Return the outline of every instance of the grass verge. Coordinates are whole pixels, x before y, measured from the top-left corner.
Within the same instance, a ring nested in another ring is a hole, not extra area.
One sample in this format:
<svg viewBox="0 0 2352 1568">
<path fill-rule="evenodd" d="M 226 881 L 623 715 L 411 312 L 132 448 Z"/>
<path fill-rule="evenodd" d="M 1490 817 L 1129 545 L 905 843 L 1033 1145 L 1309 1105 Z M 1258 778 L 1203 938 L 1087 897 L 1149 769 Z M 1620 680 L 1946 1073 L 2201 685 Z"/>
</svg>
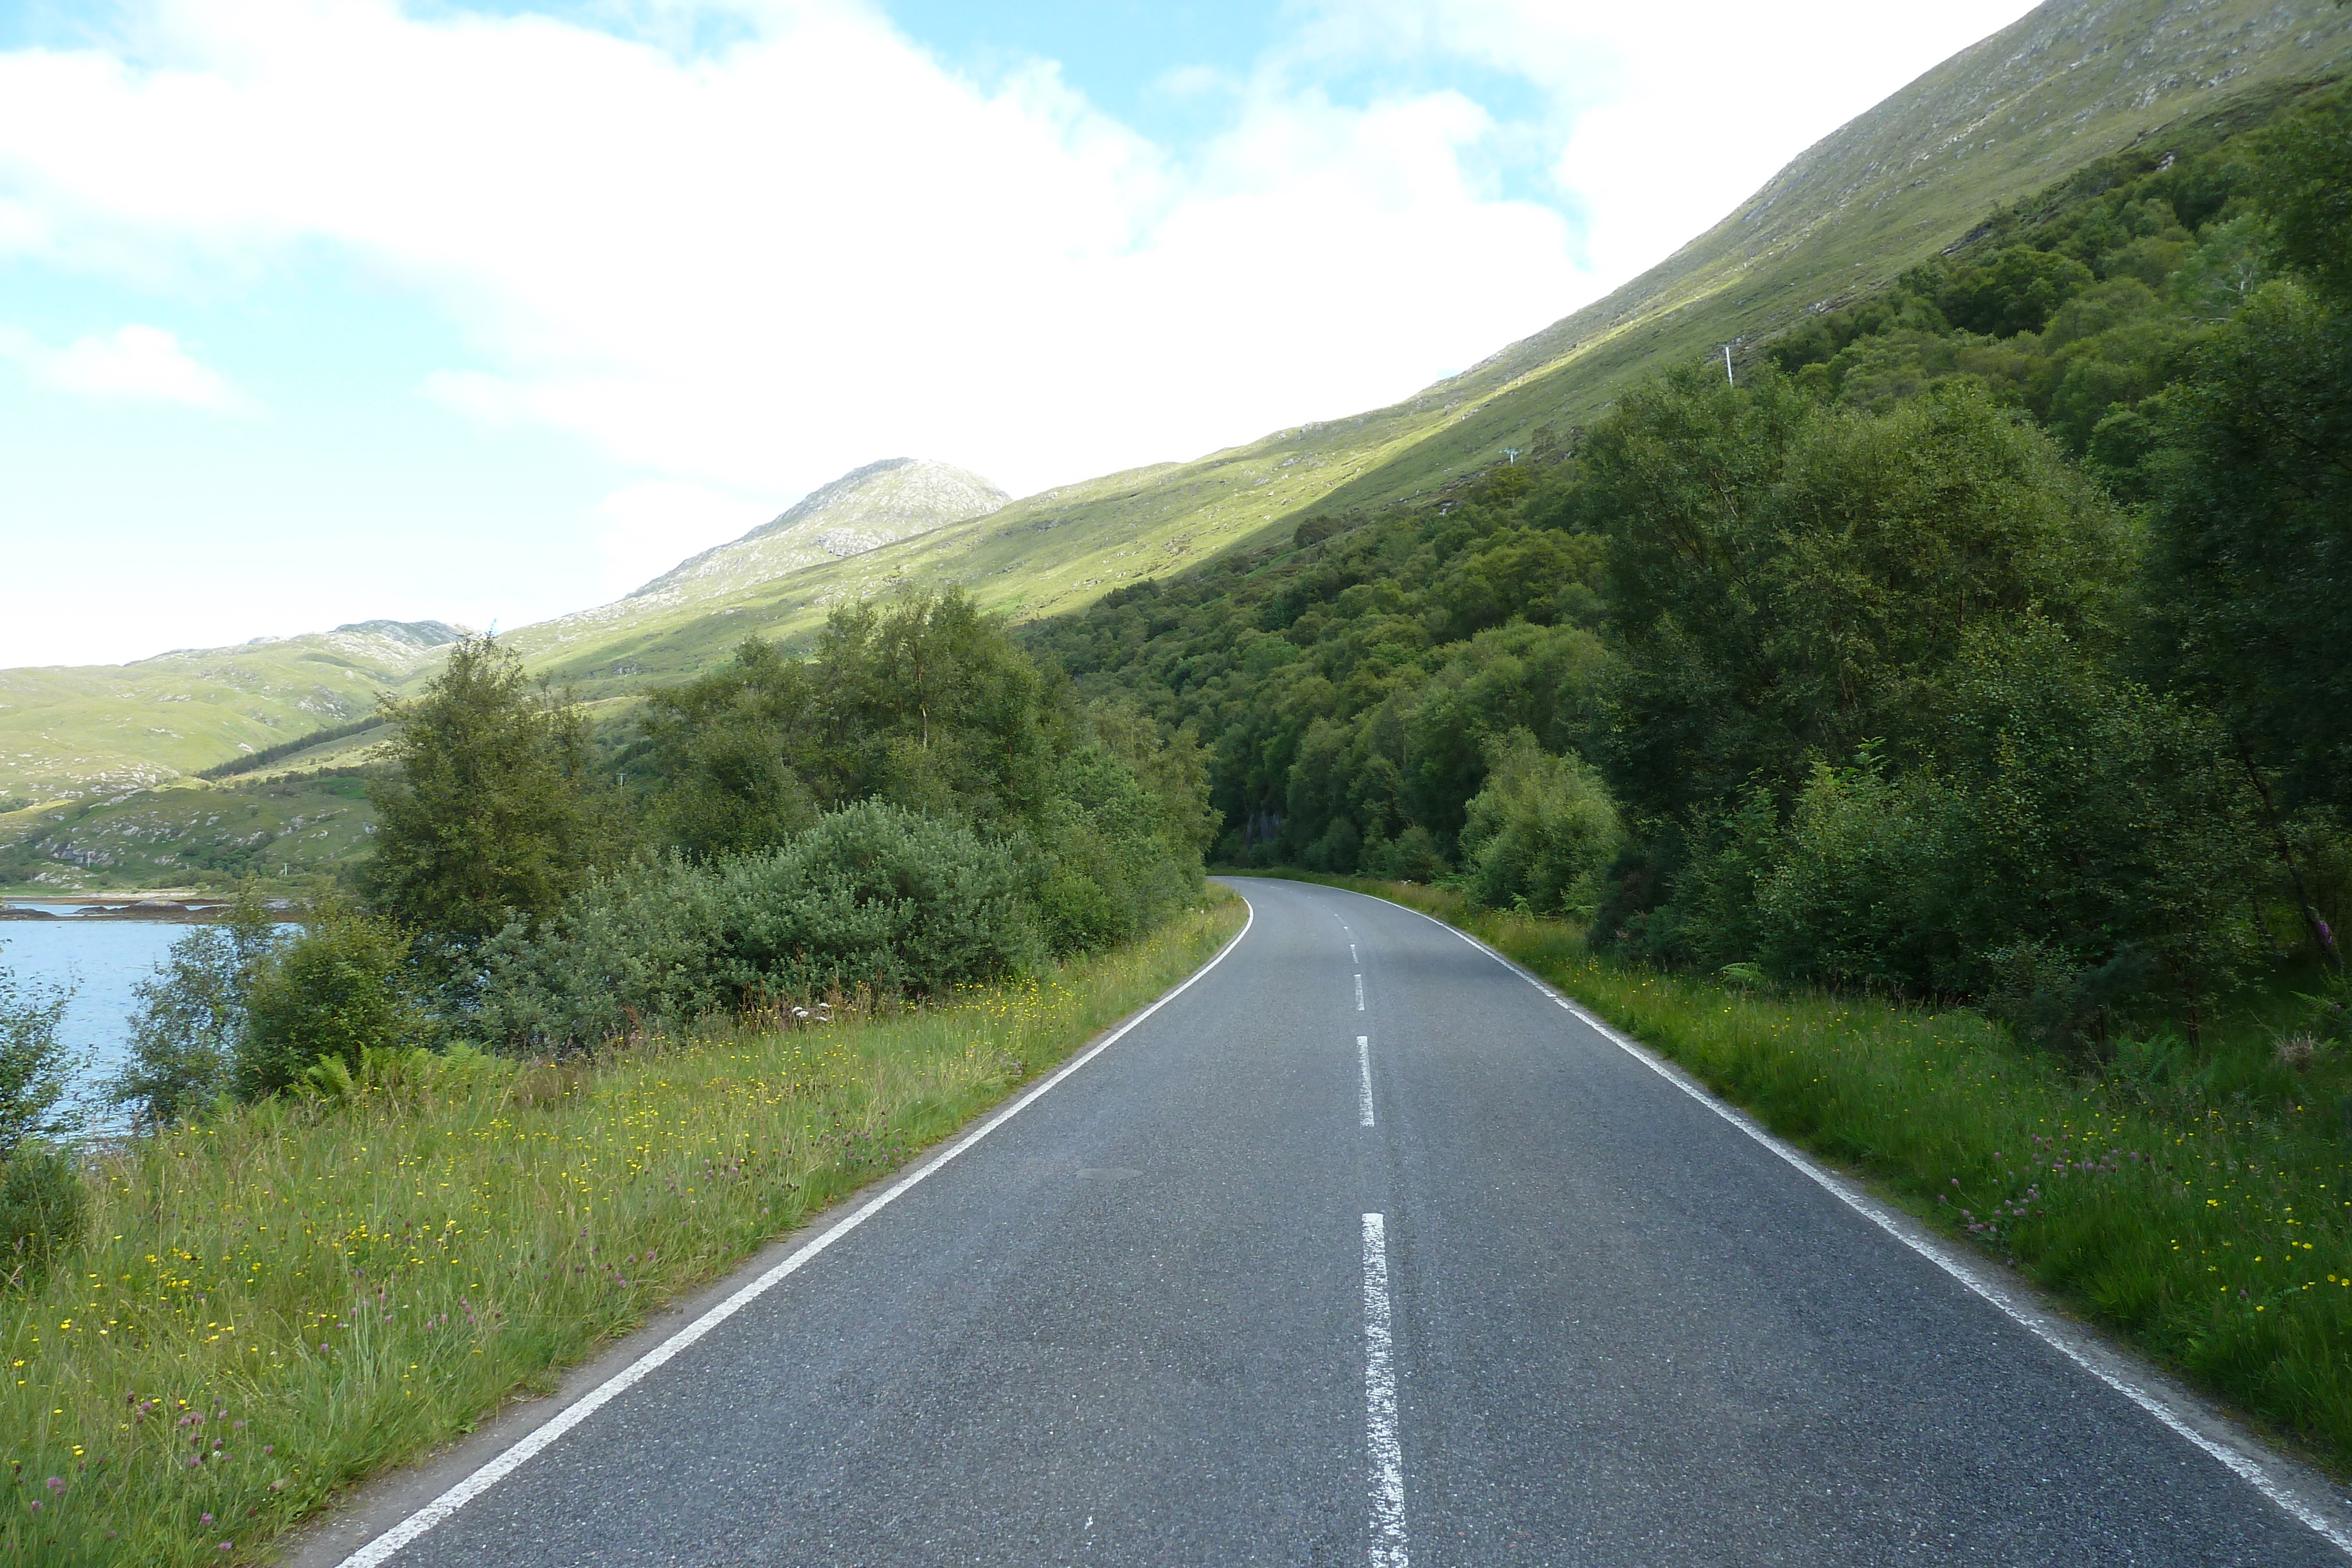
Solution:
<svg viewBox="0 0 2352 1568">
<path fill-rule="evenodd" d="M 1783 1136 L 1864 1176 L 1914 1213 L 1977 1245 L 2340 1476 L 2352 1474 L 2352 1142 L 2338 1107 L 2232 1093 L 2220 1099 L 2155 1055 L 2126 1060 L 2095 1078 L 2020 1047 L 2004 1031 L 1970 1011 L 1931 1012 L 1863 998 L 1755 992 L 1618 965 L 1592 956 L 1570 924 L 1476 910 L 1446 888 L 1275 872 L 1377 894 L 1438 917 L 1487 942 L 1686 1070 Z"/>
<path fill-rule="evenodd" d="M 240 1562 L 348 1484 L 467 1431 L 514 1395 L 551 1388 L 555 1372 L 632 1328 L 663 1299 L 723 1273 L 767 1240 L 938 1141 L 1199 967 L 1242 923 L 1240 902 L 1223 895 L 1145 941 L 1020 985 L 975 990 L 946 1005 L 781 1032 L 740 1029 L 588 1061 L 420 1071 L 339 1103 L 264 1103 L 104 1161 L 89 1173 L 89 1237 L 29 1292 L 0 1297 L 0 1349 L 11 1369 L 0 1396 L 0 1448 L 13 1490 L 0 1518 L 0 1561 L 28 1565 Z"/>
</svg>

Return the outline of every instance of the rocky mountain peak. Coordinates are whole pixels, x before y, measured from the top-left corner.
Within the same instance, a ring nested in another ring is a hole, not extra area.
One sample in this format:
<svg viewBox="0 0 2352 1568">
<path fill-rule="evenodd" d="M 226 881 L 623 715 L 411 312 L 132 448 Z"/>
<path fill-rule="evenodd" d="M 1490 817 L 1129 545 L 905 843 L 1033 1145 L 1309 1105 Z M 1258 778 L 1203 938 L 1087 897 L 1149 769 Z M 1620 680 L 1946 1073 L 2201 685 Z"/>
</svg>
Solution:
<svg viewBox="0 0 2352 1568">
<path fill-rule="evenodd" d="M 871 463 L 821 486 L 769 522 L 731 542 L 698 554 L 634 591 L 628 598 L 705 598 L 721 595 L 828 559 L 844 558 L 997 510 L 1011 497 L 981 476 L 937 460 L 899 457 Z"/>
</svg>

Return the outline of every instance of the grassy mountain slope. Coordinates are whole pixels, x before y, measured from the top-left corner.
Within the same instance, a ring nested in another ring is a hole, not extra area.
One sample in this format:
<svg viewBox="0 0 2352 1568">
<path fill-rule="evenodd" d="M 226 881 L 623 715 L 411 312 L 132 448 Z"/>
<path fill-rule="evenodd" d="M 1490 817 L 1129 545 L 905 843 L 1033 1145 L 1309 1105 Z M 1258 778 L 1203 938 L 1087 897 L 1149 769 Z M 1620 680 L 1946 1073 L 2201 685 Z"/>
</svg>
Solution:
<svg viewBox="0 0 2352 1568">
<path fill-rule="evenodd" d="M 1957 55 L 1804 152 L 1717 225 L 1629 285 L 1436 389 L 1474 404 L 1398 457 L 1336 490 L 1326 504 L 1341 508 L 1395 499 L 1539 438 L 1540 430 L 1589 420 L 1630 379 L 1733 345 L 1735 355 L 1811 315 L 1851 301 L 1930 256 L 1961 244 L 1989 212 L 2053 186 L 2074 171 L 2170 126 L 2178 132 L 2227 107 L 2258 103 L 2282 87 L 2337 73 L 2352 59 L 2352 8 L 2328 0 L 2053 0 L 2001 32 Z"/>
<path fill-rule="evenodd" d="M 292 776 L 216 786 L 188 777 L 125 796 L 62 802 L 0 814 L 0 885 L 54 892 L 135 887 L 218 886 L 251 873 L 274 882 L 326 870 L 362 850 L 374 821 L 362 779 L 352 777 Z"/>
<path fill-rule="evenodd" d="M 125 665 L 0 670 L 0 810 L 62 799 L 120 795 L 364 715 L 374 707 L 378 691 L 396 688 L 438 661 L 438 650 L 458 634 L 440 622 L 368 622 L 299 637 L 263 640 L 231 649 L 175 651 Z"/>
</svg>

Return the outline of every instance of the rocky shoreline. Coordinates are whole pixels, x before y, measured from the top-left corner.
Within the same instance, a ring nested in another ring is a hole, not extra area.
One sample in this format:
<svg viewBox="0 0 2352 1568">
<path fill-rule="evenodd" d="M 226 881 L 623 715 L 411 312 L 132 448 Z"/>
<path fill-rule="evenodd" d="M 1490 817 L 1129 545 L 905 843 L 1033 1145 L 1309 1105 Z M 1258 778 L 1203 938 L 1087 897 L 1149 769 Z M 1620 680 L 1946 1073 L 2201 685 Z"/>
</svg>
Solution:
<svg viewBox="0 0 2352 1568">
<path fill-rule="evenodd" d="M 140 898 L 121 902 L 79 899 L 42 899 L 45 904 L 77 903 L 83 906 L 71 913 L 60 913 L 55 909 L 23 907 L 13 904 L 0 904 L 0 921 L 95 922 L 115 920 L 121 921 L 203 923 L 219 920 L 226 915 L 229 905 L 226 900 L 183 901 L 153 898 Z M 270 900 L 266 906 L 274 913 L 289 917 L 297 911 L 292 900 Z"/>
</svg>

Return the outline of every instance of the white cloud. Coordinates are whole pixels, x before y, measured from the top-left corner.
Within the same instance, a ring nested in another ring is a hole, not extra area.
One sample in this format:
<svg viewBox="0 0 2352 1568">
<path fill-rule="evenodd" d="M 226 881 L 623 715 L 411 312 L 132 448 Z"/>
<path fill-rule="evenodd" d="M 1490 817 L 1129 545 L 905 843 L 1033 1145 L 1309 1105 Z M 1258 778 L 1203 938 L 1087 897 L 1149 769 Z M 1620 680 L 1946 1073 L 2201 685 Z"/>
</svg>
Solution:
<svg viewBox="0 0 2352 1568">
<path fill-rule="evenodd" d="M 1161 148 L 1089 106 L 1045 63 L 979 85 L 940 65 L 858 0 L 656 7 L 665 15 L 728 9 L 742 40 L 698 56 L 541 17 L 412 16 L 389 0 L 147 0 L 121 47 L 0 54 L 0 253 L 161 292 L 268 277 L 284 256 L 338 256 L 434 303 L 461 328 L 470 353 L 419 390 L 479 419 L 569 429 L 670 486 L 642 495 L 702 517 L 700 497 L 784 498 L 875 456 L 913 452 L 961 463 L 1019 490 L 1209 448 L 1393 399 L 1555 319 L 1710 224 L 1790 154 L 1958 46 L 2026 8 L 2024 0 L 1633 6 L 1556 0 L 1330 0 L 1300 8 L 1294 37 L 1227 93 L 1231 121 L 1203 146 Z M 1318 73 L 1379 73 L 1435 57 L 1520 78 L 1542 104 L 1533 122 L 1507 124 L 1463 91 L 1420 84 L 1339 102 Z M 1515 158 L 1550 179 L 1542 202 L 1498 196 L 1489 171 Z"/>
<path fill-rule="evenodd" d="M 620 459 L 691 483 L 785 496 L 878 455 L 913 451 L 958 460 L 1019 489 L 1203 449 L 1397 395 L 1551 319 L 1582 292 L 1565 221 L 1539 204 L 1487 200 L 1462 162 L 1492 123 L 1469 99 L 1440 91 L 1349 109 L 1310 92 L 1252 97 L 1216 141 L 1182 161 L 1097 112 L 1041 67 L 983 88 L 956 77 L 858 5 L 816 3 L 750 13 L 754 37 L 714 56 L 682 61 L 654 46 L 538 18 L 418 20 L 379 0 L 158 0 L 136 51 L 0 55 L 1 246 L 75 268 L 107 268 L 142 284 L 266 270 L 274 256 L 323 245 L 436 299 L 464 329 L 477 358 L 429 383 L 445 402 L 582 432 Z"/>
<path fill-rule="evenodd" d="M 1792 157 L 1946 58 L 2030 12 L 2034 0 L 1946 0 L 1940 5 L 1888 5 L 1885 0 L 1799 0 L 1767 5 L 1749 0 L 1686 0 L 1643 6 L 1580 0 L 1313 0 L 1293 45 L 1272 64 L 1295 76 L 1357 60 L 1457 59 L 1524 80 L 1540 90 L 1548 104 L 1536 135 L 1559 195 L 1583 219 L 1581 256 L 1596 284 L 1611 287 L 1654 264 L 1736 207 Z"/>
<path fill-rule="evenodd" d="M 247 405 L 218 374 L 189 356 L 172 331 L 135 323 L 121 327 L 110 336 L 83 336 L 62 349 L 49 349 L 22 330 L 0 326 L 0 357 L 18 362 L 40 384 L 96 398 L 122 398 L 173 402 L 216 412 L 242 412 Z"/>
</svg>

